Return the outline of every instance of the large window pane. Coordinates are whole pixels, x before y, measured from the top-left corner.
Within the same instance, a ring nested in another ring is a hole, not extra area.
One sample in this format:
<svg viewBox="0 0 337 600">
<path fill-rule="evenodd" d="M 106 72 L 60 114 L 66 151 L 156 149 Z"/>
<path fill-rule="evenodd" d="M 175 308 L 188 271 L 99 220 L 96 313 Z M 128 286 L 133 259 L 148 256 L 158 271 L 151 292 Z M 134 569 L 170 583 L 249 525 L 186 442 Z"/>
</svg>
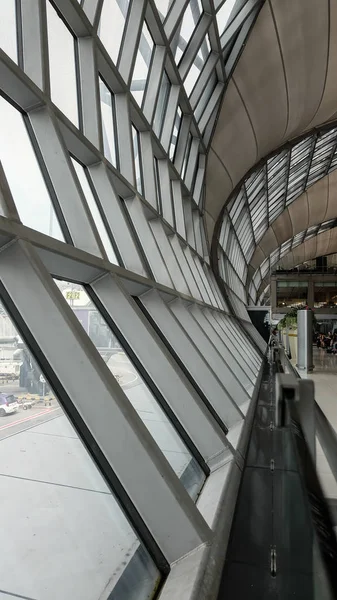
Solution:
<svg viewBox="0 0 337 600">
<path fill-rule="evenodd" d="M 195 118 L 199 121 L 204 111 L 207 106 L 216 87 L 218 82 L 216 71 L 213 71 L 209 79 L 201 96 L 195 111 Z"/>
<path fill-rule="evenodd" d="M 89 184 L 86 175 L 84 167 L 72 158 L 72 162 L 87 202 L 91 213 L 109 260 L 111 263 L 118 264 L 114 249 L 108 232 Z"/>
<path fill-rule="evenodd" d="M 157 207 L 158 212 L 162 212 L 161 188 L 160 184 L 159 169 L 158 160 L 155 156 L 154 159 L 154 165 L 155 185 L 156 189 Z"/>
<path fill-rule="evenodd" d="M 100 23 L 98 29 L 98 34 L 102 42 L 114 63 L 117 64 L 118 56 L 121 44 L 129 4 L 129 0 L 104 0 L 101 15 Z"/>
<path fill-rule="evenodd" d="M 182 118 L 182 111 L 180 107 L 178 106 L 176 115 L 174 125 L 171 141 L 169 151 L 169 156 L 172 161 L 174 160 L 174 157 L 177 144 L 180 127 Z"/>
<path fill-rule="evenodd" d="M 67 117 L 78 127 L 79 123 L 76 73 L 75 52 L 75 40 L 63 21 L 59 16 L 49 1 L 47 1 L 48 48 L 49 56 L 51 95 L 52 100 Z"/>
<path fill-rule="evenodd" d="M 203 11 L 202 5 L 200 0 L 190 0 L 190 1 L 185 11 L 181 26 L 177 31 L 177 32 L 172 43 L 175 61 L 178 65 L 182 56 L 189 41 L 192 36 L 199 19 Z"/>
<path fill-rule="evenodd" d="M 134 70 L 132 78 L 131 91 L 139 106 L 141 106 L 149 70 L 154 44 L 152 37 L 145 22 L 143 24 Z"/>
<path fill-rule="evenodd" d="M 209 54 L 211 50 L 210 40 L 207 33 L 202 43 L 184 82 L 184 85 L 187 95 L 190 96 L 194 86 L 198 79 L 202 69 Z"/>
<path fill-rule="evenodd" d="M 230 22 L 231 13 L 232 13 L 236 0 L 225 0 L 223 5 L 221 7 L 217 13 L 216 18 L 217 16 L 217 21 L 220 37 Z"/>
<path fill-rule="evenodd" d="M 165 18 L 169 8 L 172 3 L 170 0 L 154 0 L 159 13 L 162 20 Z"/>
<path fill-rule="evenodd" d="M 169 8 L 172 4 L 171 0 L 154 0 L 154 2 L 158 10 L 161 19 L 164 20 L 167 14 Z"/>
<path fill-rule="evenodd" d="M 5 53 L 9 55 L 11 59 L 17 63 L 18 59 L 17 52 L 17 44 L 16 19 L 15 0 L 3 0 L 0 4 L 0 47 Z"/>
<path fill-rule="evenodd" d="M 98 600 L 112 598 L 135 600 L 135 579 L 137 583 L 137 600 L 147 600 L 152 596 L 159 579 L 159 573 L 144 547 L 140 542 L 69 421 L 39 367 L 13 326 L 4 309 L 0 307 L 1 368 L 0 391 L 1 503 L 6 516 L 2 519 L 1 532 L 2 548 L 6 549 L 0 562 L 1 596 L 42 600 Z"/>
<path fill-rule="evenodd" d="M 185 177 L 187 168 L 188 160 L 192 143 L 192 135 L 190 132 L 188 135 L 188 139 L 185 151 L 185 153 L 182 168 L 181 175 L 184 180 Z"/>
<path fill-rule="evenodd" d="M 103 137 L 104 153 L 106 157 L 116 169 L 117 167 L 116 136 L 116 121 L 115 112 L 114 97 L 101 78 L 99 78 L 100 100 L 102 119 L 102 127 Z"/>
<path fill-rule="evenodd" d="M 128 357 L 118 339 L 114 336 L 104 320 L 81 286 L 65 282 L 56 282 L 63 288 L 62 292 L 85 330 L 103 357 L 116 379 L 147 428 L 188 491 L 192 498 L 196 498 L 199 492 L 205 476 L 202 470 L 185 445 L 153 395 Z"/>
<path fill-rule="evenodd" d="M 165 71 L 164 71 L 160 87 L 159 92 L 153 127 L 154 131 L 159 138 L 161 130 L 164 120 L 171 85 L 168 77 Z"/>
<path fill-rule="evenodd" d="M 136 186 L 137 189 L 142 195 L 143 191 L 142 175 L 141 168 L 141 157 L 140 150 L 139 133 L 137 129 L 132 125 L 133 153 L 134 151 L 134 164 L 135 168 Z"/>
<path fill-rule="evenodd" d="M 63 235 L 44 181 L 21 114 L 16 109 L 0 96 L 0 157 L 20 218 L 25 225 L 63 241 Z"/>
<path fill-rule="evenodd" d="M 211 49 L 210 41 L 208 34 L 207 34 L 192 64 L 185 80 L 184 85 L 187 95 L 190 96 L 193 89 L 197 81 L 205 63 L 210 53 Z"/>
</svg>

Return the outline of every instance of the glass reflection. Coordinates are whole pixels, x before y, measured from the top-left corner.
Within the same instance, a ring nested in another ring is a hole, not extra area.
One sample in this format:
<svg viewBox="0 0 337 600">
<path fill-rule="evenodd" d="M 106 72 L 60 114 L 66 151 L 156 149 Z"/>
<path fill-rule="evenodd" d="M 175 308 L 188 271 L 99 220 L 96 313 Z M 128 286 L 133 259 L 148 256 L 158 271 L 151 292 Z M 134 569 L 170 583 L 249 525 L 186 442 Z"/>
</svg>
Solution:
<svg viewBox="0 0 337 600">
<path fill-rule="evenodd" d="M 145 383 L 125 352 L 119 341 L 113 334 L 105 321 L 89 298 L 82 286 L 63 281 L 56 282 L 88 335 L 97 348 L 104 360 L 140 417 L 192 498 L 196 499 L 205 477 L 200 467 L 186 447 Z"/>
<path fill-rule="evenodd" d="M 1 596 L 42 600 L 109 600 L 122 598 L 126 600 L 147 600 L 152 596 L 160 578 L 160 574 L 133 530 L 69 421 L 35 360 L 13 326 L 4 309 L 0 306 L 0 440 L 2 461 L 0 472 L 2 505 L 6 508 L 6 518 L 2 520 L 1 531 L 2 546 L 7 549 L 0 562 Z M 13 559 L 20 570 L 13 569 Z"/>
<path fill-rule="evenodd" d="M 20 218 L 24 224 L 43 233 L 64 241 L 63 235 L 37 161 L 22 115 L 10 104 L 0 96 L 0 157 Z"/>
</svg>

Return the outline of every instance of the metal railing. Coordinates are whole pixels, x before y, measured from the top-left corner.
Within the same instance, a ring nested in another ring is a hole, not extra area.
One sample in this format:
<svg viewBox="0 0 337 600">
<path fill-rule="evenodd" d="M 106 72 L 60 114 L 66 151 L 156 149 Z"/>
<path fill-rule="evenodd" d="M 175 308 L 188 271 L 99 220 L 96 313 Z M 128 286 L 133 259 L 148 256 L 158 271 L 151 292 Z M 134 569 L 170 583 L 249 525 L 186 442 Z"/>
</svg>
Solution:
<svg viewBox="0 0 337 600">
<path fill-rule="evenodd" d="M 334 517 L 336 513 L 335 507 L 325 499 L 316 468 L 316 433 L 332 472 L 337 482 L 337 435 L 315 400 L 314 384 L 312 380 L 300 379 L 298 373 L 288 358 L 284 349 L 276 340 L 271 339 L 271 352 L 275 373 L 275 399 L 276 403 L 275 418 L 276 427 L 289 427 L 292 433 L 292 438 L 304 495 L 306 499 L 314 535 L 312 539 L 317 541 L 320 557 L 320 568 L 315 567 L 322 572 L 323 567 L 325 583 L 324 593 L 330 592 L 332 598 L 337 598 L 337 539 L 334 530 Z M 322 576 L 319 581 L 322 585 Z"/>
</svg>

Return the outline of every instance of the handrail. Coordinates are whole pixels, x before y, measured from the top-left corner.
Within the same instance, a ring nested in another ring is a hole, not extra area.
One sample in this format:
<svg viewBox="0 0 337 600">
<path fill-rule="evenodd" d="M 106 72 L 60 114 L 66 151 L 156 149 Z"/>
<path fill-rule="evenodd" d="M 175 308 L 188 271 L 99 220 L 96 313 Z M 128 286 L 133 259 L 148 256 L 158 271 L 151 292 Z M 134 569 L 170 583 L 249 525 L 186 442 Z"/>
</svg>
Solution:
<svg viewBox="0 0 337 600">
<path fill-rule="evenodd" d="M 325 455 L 333 475 L 337 483 L 337 433 L 331 425 L 326 416 L 315 400 L 315 410 L 316 430 L 318 439 Z"/>
<path fill-rule="evenodd" d="M 333 436 L 327 425 L 327 421 L 314 399 L 313 390 L 311 394 L 311 406 L 307 391 L 311 389 L 306 386 L 306 398 L 301 397 L 301 389 L 303 394 L 303 383 L 308 383 L 308 380 L 301 380 L 295 368 L 291 363 L 282 347 L 272 338 L 270 344 L 277 373 L 276 377 L 277 393 L 277 412 L 280 426 L 289 424 L 292 431 L 303 489 L 310 509 L 311 519 L 319 546 L 332 594 L 337 598 L 337 541 L 333 526 L 333 520 L 318 477 L 315 462 L 315 455 L 312 445 L 312 434 L 315 438 L 315 427 L 307 427 L 311 417 L 311 426 L 315 415 L 320 437 L 324 434 L 331 433 L 326 446 L 328 447 L 327 460 L 329 455 L 336 477 L 337 469 L 336 453 L 337 447 L 337 435 Z M 288 370 L 288 376 L 284 375 L 285 370 L 284 365 Z"/>
<path fill-rule="evenodd" d="M 325 414 L 315 399 L 314 400 L 315 421 L 316 433 L 319 441 L 334 477 L 337 483 L 337 434 L 333 427 L 332 427 Z M 300 377 L 297 370 L 291 362 L 284 349 L 283 346 L 278 345 L 279 353 L 280 351 L 281 363 L 286 371 L 290 372 L 295 378 L 300 379 Z"/>
</svg>

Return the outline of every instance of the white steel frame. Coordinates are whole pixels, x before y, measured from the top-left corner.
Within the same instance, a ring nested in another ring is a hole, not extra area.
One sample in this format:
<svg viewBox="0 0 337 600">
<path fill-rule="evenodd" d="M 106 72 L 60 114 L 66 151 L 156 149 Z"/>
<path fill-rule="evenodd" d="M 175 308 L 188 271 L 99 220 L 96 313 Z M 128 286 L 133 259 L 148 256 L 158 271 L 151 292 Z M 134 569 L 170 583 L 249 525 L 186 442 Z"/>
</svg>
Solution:
<svg viewBox="0 0 337 600">
<path fill-rule="evenodd" d="M 239 406 L 250 402 L 266 348 L 250 327 L 247 313 L 243 307 L 232 317 L 210 267 L 203 217 L 205 159 L 226 83 L 263 0 L 238 0 L 220 32 L 219 13 L 228 0 L 174 0 L 163 20 L 154 0 L 130 0 L 118 61 L 115 65 L 98 35 L 103 0 L 52 0 L 52 4 L 74 38 L 79 122 L 78 129 L 51 100 L 46 3 L 51 0 L 18 0 L 16 19 L 18 42 L 18 65 L 0 48 L 0 93 L 21 112 L 64 235 L 65 243 L 22 224 L 8 181 L 0 162 L 0 286 L 2 303 L 53 386 L 62 405 L 158 566 L 173 564 L 193 550 L 211 543 L 214 533 L 204 513 L 196 507 L 77 320 L 52 278 L 82 283 L 108 321 L 118 328 L 163 399 L 173 425 L 178 422 L 185 442 L 211 481 L 214 471 L 234 464 L 237 477 L 242 460 L 225 434 L 245 421 Z M 132 94 L 131 85 L 137 52 L 143 42 L 141 30 L 144 18 L 155 44 L 140 109 Z M 118 159 L 116 169 L 104 155 L 99 85 L 99 75 L 113 95 L 114 130 Z M 73 166 L 71 156 L 83 166 L 119 264 L 109 262 L 98 228 Z M 154 133 L 153 126 L 164 69 L 171 83 L 159 136 Z M 180 31 L 183 14 L 191 6 L 195 15 L 194 31 L 186 45 Z M 143 194 L 137 188 L 131 125 L 139 132 L 139 163 Z M 199 72 L 189 98 L 183 84 L 194 64 Z M 246 339 L 245 328 L 249 328 L 247 351 L 235 347 L 228 336 Z M 88 398 L 94 389 L 100 409 L 93 412 Z M 177 43 L 183 53 L 178 65 L 173 58 Z M 182 112 L 179 130 L 173 133 L 178 109 Z"/>
</svg>

